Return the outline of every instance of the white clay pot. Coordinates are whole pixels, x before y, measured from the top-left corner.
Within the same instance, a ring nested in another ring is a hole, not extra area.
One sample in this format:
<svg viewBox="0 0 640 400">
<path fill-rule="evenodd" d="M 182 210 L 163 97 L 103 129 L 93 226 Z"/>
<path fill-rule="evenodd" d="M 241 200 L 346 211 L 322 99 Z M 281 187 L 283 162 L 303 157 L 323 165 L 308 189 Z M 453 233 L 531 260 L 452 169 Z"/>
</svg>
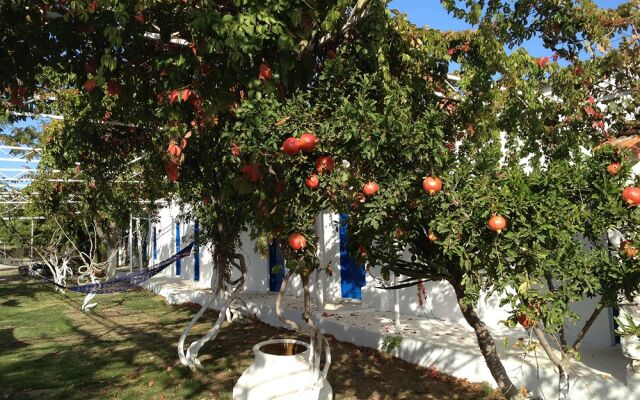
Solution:
<svg viewBox="0 0 640 400">
<path fill-rule="evenodd" d="M 315 385 L 318 380 L 317 375 L 312 373 L 309 362 L 309 347 L 307 343 L 288 339 L 278 339 L 258 343 L 253 348 L 255 358 L 254 362 L 240 377 L 233 389 L 233 400 L 332 400 L 332 389 L 325 376 L 322 380 L 322 386 Z"/>
</svg>

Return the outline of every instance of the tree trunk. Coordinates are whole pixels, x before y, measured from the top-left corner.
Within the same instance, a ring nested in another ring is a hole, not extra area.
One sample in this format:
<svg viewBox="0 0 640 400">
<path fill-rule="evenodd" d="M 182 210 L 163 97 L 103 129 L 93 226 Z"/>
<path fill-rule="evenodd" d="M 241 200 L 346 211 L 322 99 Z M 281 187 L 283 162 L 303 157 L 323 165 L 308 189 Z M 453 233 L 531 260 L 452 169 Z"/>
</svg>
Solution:
<svg viewBox="0 0 640 400">
<path fill-rule="evenodd" d="M 241 277 L 235 281 L 231 282 L 226 282 L 230 285 L 235 285 L 229 294 L 226 289 L 226 285 L 222 284 L 224 293 L 221 293 L 219 289 L 215 289 L 212 297 L 205 301 L 201 309 L 192 319 L 181 335 L 178 345 L 178 351 L 180 362 L 193 370 L 203 367 L 197 357 L 200 350 L 207 342 L 216 338 L 225 318 L 226 312 L 237 297 L 244 289 L 244 285 L 247 277 L 247 269 L 244 257 L 240 254 L 234 254 L 233 259 L 224 260 L 229 264 L 237 268 L 241 273 Z M 188 335 L 193 327 L 208 308 L 212 305 L 214 300 L 218 296 L 225 300 L 221 304 L 217 318 L 212 328 L 201 338 L 191 343 L 185 353 L 184 348 L 184 344 Z M 219 270 L 227 270 L 227 264 L 223 265 L 218 264 Z M 223 298 L 226 294 L 226 299 Z"/>
<path fill-rule="evenodd" d="M 489 369 L 499 388 L 505 397 L 510 400 L 517 400 L 524 399 L 524 397 L 511 381 L 500 359 L 495 342 L 485 324 L 479 317 L 474 309 L 473 305 L 465 303 L 465 294 L 464 289 L 460 283 L 455 281 L 450 281 L 455 291 L 459 307 L 467 323 L 474 329 L 481 352 Z"/>
<path fill-rule="evenodd" d="M 276 298 L 276 302 L 275 307 L 276 315 L 283 324 L 290 329 L 297 332 L 301 332 L 301 328 L 298 323 L 285 317 L 282 309 L 281 304 L 285 294 L 287 285 L 291 275 L 291 270 L 286 270 L 285 274 L 282 281 L 280 289 Z"/>
<path fill-rule="evenodd" d="M 310 346 L 309 363 L 316 380 L 315 384 L 313 385 L 314 389 L 320 391 L 326 378 L 331 362 L 330 350 L 328 342 L 322 333 L 320 329 L 315 323 L 313 313 L 314 311 L 311 305 L 310 282 L 309 275 L 301 275 L 301 279 L 303 284 L 304 294 L 304 312 L 303 317 L 307 324 L 307 329 L 310 339 Z M 323 345 L 326 353 L 325 365 L 323 370 L 320 369 L 321 360 L 321 356 L 323 349 Z"/>
<path fill-rule="evenodd" d="M 559 366 L 559 400 L 569 400 L 569 394 L 570 382 L 568 370 L 567 366 Z"/>
<path fill-rule="evenodd" d="M 114 222 L 109 224 L 109 229 L 106 235 L 107 246 L 108 256 L 110 261 L 108 266 L 106 270 L 106 278 L 109 279 L 116 276 L 116 270 L 119 260 L 118 261 L 119 251 L 119 233 L 117 227 Z"/>
</svg>

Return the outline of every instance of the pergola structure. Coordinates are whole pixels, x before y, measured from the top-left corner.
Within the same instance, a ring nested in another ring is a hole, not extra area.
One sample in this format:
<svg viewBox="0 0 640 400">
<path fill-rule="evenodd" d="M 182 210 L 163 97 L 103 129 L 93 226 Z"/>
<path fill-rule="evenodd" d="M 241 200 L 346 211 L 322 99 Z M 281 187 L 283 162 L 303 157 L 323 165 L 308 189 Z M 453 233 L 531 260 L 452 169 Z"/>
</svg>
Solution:
<svg viewBox="0 0 640 400">
<path fill-rule="evenodd" d="M 0 145 L 0 188 L 0 204 L 14 206 L 11 208 L 17 208 L 30 202 L 24 194 L 22 190 L 30 184 L 37 171 L 41 149 L 33 147 L 22 147 L 16 146 Z M 45 219 L 41 216 L 33 216 L 27 217 L 16 217 L 21 220 L 31 220 L 30 257 L 33 257 L 33 248 L 34 220 Z M 11 218 L 6 215 L 2 215 L 3 220 L 9 220 L 17 218 Z"/>
<path fill-rule="evenodd" d="M 42 149 L 37 147 L 21 146 L 13 146 L 0 144 L 0 204 L 9 207 L 9 211 L 5 210 L 0 216 L 4 221 L 15 220 L 31 220 L 30 251 L 30 257 L 33 258 L 34 220 L 44 220 L 45 216 L 10 216 L 11 212 L 32 202 L 23 191 L 36 177 Z M 150 219 L 137 217 L 129 215 L 129 229 L 127 237 L 128 257 L 131 270 L 134 262 L 133 245 L 134 232 L 140 232 L 140 219 L 147 219 L 150 225 Z M 27 116 L 32 117 L 62 120 L 63 116 L 53 115 L 40 115 L 35 114 Z M 47 182 L 84 182 L 80 179 L 72 179 L 50 178 Z M 136 157 L 127 164 L 132 165 L 143 157 Z M 137 263 L 142 267 L 142 255 L 139 253 Z M 77 203 L 77 200 L 69 199 L 68 203 Z M 124 125 L 129 125 L 116 122 L 111 124 Z M 61 172 L 56 169 L 51 172 Z M 135 183 L 137 181 L 127 181 Z"/>
</svg>

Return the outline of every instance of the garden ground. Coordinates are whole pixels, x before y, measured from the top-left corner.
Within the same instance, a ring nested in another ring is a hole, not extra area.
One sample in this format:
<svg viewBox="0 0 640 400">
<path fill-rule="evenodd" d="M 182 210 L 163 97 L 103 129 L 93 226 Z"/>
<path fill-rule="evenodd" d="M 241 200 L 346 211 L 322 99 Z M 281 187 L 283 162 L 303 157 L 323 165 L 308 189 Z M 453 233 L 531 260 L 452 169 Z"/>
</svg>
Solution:
<svg viewBox="0 0 640 400">
<path fill-rule="evenodd" d="M 276 337 L 295 337 L 292 333 L 257 322 L 247 321 L 225 325 L 216 340 L 204 346 L 200 357 L 205 369 L 194 373 L 178 364 L 176 348 L 178 336 L 196 309 L 192 306 L 166 305 L 162 298 L 142 290 L 101 296 L 98 307 L 90 314 L 79 311 L 82 295 L 71 293 L 64 295 L 53 291 L 52 287 L 36 281 L 20 278 L 15 270 L 0 271 L 0 399 L 27 399 L 32 398 L 65 399 L 113 398 L 124 399 L 230 399 L 233 386 L 240 375 L 253 361 L 252 346 L 257 342 Z M 486 384 L 475 384 L 408 363 L 375 351 L 330 339 L 334 357 L 329 379 L 337 399 L 499 399 Z M 211 311 L 194 330 L 194 334 L 201 334 L 210 328 L 215 313 Z"/>
</svg>

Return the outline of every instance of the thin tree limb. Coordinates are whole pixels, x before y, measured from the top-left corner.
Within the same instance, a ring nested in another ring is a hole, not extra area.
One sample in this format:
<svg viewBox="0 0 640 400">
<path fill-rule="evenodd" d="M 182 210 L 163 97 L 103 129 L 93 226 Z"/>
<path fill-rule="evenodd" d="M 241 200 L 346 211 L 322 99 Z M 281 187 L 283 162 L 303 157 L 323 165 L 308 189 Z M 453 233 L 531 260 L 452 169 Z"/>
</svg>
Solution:
<svg viewBox="0 0 640 400">
<path fill-rule="evenodd" d="M 604 308 L 604 306 L 602 303 L 598 303 L 598 304 L 580 331 L 573 345 L 573 350 L 577 352 L 583 341 L 587 333 L 601 312 Z"/>
<path fill-rule="evenodd" d="M 562 358 L 558 356 L 548 341 L 543 330 L 536 325 L 533 329 L 540 344 L 543 349 L 551 361 L 557 366 L 563 366 Z"/>
<path fill-rule="evenodd" d="M 302 330 L 299 324 L 287 318 L 283 314 L 281 304 L 284 295 L 286 291 L 286 287 L 291 275 L 291 271 L 287 270 L 284 275 L 280 289 L 276 298 L 276 314 L 281 322 L 282 322 L 291 329 L 298 332 Z"/>
</svg>

